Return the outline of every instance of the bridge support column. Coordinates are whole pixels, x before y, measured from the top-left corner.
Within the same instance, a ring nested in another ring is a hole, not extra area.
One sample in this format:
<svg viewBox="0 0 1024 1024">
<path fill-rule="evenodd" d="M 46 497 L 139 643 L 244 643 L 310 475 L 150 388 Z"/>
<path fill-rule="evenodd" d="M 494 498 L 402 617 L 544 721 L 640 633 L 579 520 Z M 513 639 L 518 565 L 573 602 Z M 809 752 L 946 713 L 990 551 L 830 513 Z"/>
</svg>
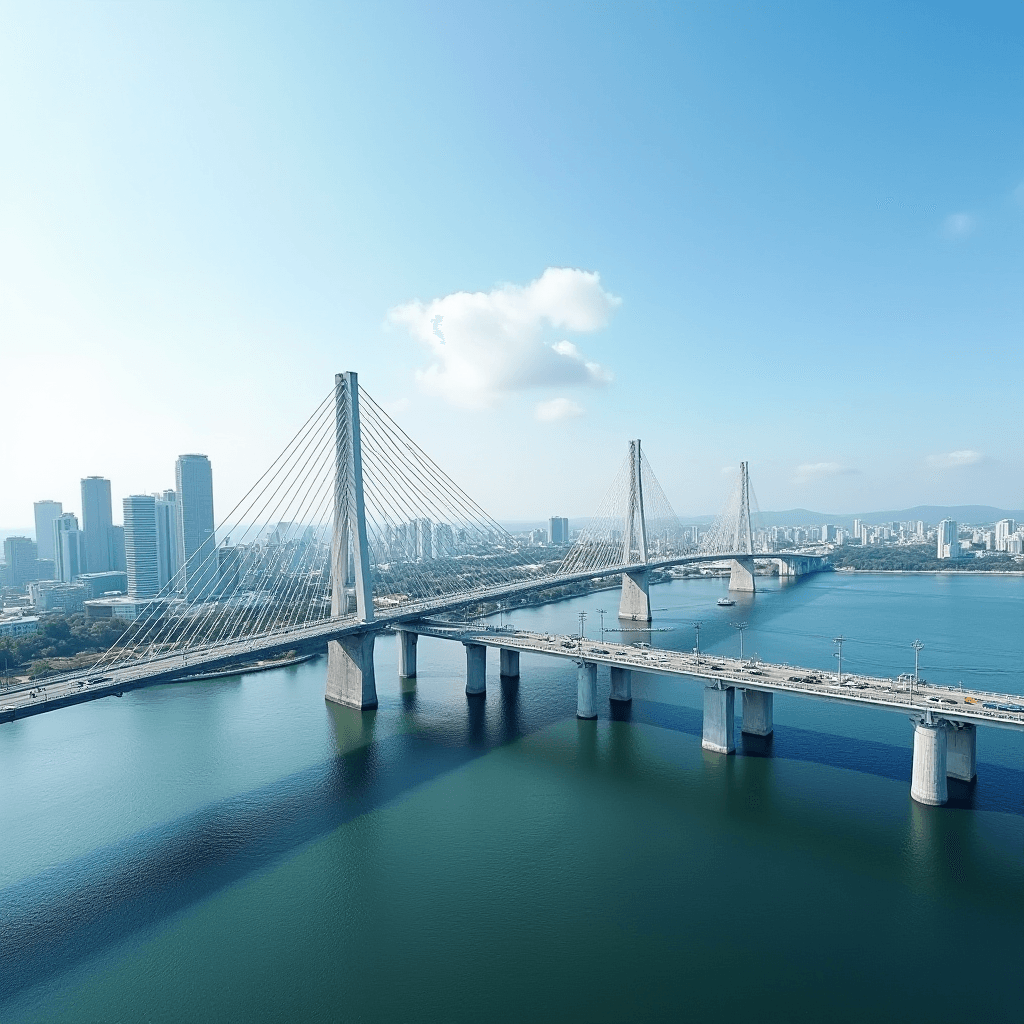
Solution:
<svg viewBox="0 0 1024 1024">
<path fill-rule="evenodd" d="M 597 719 L 596 695 L 597 667 L 596 663 L 580 662 L 578 666 L 578 698 L 577 719 Z"/>
<path fill-rule="evenodd" d="M 487 649 L 485 645 L 472 643 L 465 643 L 467 658 L 467 675 L 466 694 L 482 694 L 486 692 L 486 657 Z"/>
<path fill-rule="evenodd" d="M 702 748 L 729 755 L 735 751 L 734 727 L 735 688 L 717 685 L 706 686 L 704 692 L 704 708 Z"/>
<path fill-rule="evenodd" d="M 948 777 L 968 782 L 973 781 L 976 777 L 976 741 L 977 729 L 974 724 L 949 722 L 948 726 L 947 741 L 947 756 L 946 773 Z"/>
<path fill-rule="evenodd" d="M 948 800 L 947 781 L 947 744 L 948 730 L 945 723 L 934 719 L 927 713 L 924 717 L 913 719 L 915 725 L 911 793 L 912 798 L 919 803 L 936 806 L 944 804 Z"/>
<path fill-rule="evenodd" d="M 751 690 L 744 690 L 742 702 L 742 723 L 741 730 L 744 734 L 759 736 L 769 736 L 773 731 L 773 693 Z"/>
<path fill-rule="evenodd" d="M 754 558 L 731 559 L 731 569 L 729 587 L 730 591 L 755 593 L 756 589 L 754 573 Z"/>
<path fill-rule="evenodd" d="M 375 632 L 369 631 L 346 636 L 328 642 L 328 656 L 326 690 L 325 697 L 330 701 L 358 709 L 376 708 L 378 704 L 375 682 L 373 657 L 374 653 Z"/>
<path fill-rule="evenodd" d="M 649 570 L 623 573 L 619 617 L 624 619 L 647 622 L 652 621 L 649 593 Z"/>
<path fill-rule="evenodd" d="M 402 678 L 414 678 L 417 674 L 417 650 L 418 634 L 405 630 L 397 630 L 399 675 Z"/>
<path fill-rule="evenodd" d="M 610 672 L 611 689 L 610 700 L 627 702 L 632 700 L 631 687 L 631 670 L 622 667 L 612 666 Z"/>
<path fill-rule="evenodd" d="M 520 674 L 520 652 L 517 650 L 502 648 L 500 650 L 500 664 L 499 673 L 501 677 L 512 678 L 518 678 Z"/>
</svg>

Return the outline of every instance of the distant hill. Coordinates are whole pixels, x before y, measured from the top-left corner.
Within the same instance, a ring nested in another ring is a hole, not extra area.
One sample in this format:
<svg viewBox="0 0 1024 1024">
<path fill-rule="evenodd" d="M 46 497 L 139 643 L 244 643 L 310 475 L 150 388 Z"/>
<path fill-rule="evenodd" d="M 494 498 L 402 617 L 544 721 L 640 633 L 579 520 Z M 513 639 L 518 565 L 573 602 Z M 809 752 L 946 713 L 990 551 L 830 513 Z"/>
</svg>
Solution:
<svg viewBox="0 0 1024 1024">
<path fill-rule="evenodd" d="M 851 529 L 855 518 L 869 525 L 877 525 L 882 523 L 920 520 L 933 525 L 947 518 L 966 524 L 989 524 L 1001 519 L 1010 518 L 1020 521 L 1024 519 L 1024 510 L 1007 510 L 981 505 L 965 505 L 961 506 L 920 506 L 901 510 L 879 511 L 850 514 L 825 513 L 801 509 L 794 509 L 776 512 L 761 512 L 761 518 L 765 526 L 780 525 L 797 525 L 827 523 Z"/>
</svg>

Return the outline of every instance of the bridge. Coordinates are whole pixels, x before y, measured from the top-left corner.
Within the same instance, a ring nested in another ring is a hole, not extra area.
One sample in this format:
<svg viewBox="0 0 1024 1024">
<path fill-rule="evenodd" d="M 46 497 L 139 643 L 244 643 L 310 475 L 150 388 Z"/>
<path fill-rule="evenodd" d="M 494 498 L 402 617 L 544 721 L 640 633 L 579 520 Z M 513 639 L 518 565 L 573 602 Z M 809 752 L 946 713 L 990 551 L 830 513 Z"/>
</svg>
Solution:
<svg viewBox="0 0 1024 1024">
<path fill-rule="evenodd" d="M 467 644 L 467 692 L 475 694 L 488 644 L 438 626 L 437 617 L 492 611 L 498 603 L 530 599 L 608 578 L 621 577 L 620 618 L 651 623 L 651 573 L 684 564 L 719 563 L 729 567 L 731 590 L 755 591 L 755 559 L 775 559 L 783 576 L 825 569 L 825 558 L 801 552 L 770 552 L 758 541 L 756 505 L 745 462 L 724 510 L 696 545 L 673 511 L 637 439 L 629 442 L 625 459 L 593 518 L 560 561 L 551 560 L 548 551 L 519 543 L 468 496 L 405 433 L 350 373 L 336 375 L 335 385 L 273 463 L 218 527 L 218 542 L 200 549 L 162 593 L 153 596 L 119 642 L 94 665 L 5 693 L 0 721 L 7 721 L 165 681 L 201 674 L 291 651 L 313 653 L 327 648 L 326 699 L 358 709 L 377 707 L 373 644 L 382 628 L 398 631 L 402 672 L 414 677 L 416 638 L 427 630 Z M 938 779 L 948 737 L 981 724 L 1015 728 L 1023 722 L 964 712 L 958 719 L 946 706 L 904 704 L 915 716 L 915 757 Z M 743 679 L 744 709 L 762 701 L 743 721 L 771 720 L 771 694 L 777 671 L 758 686 L 742 673 L 714 676 L 704 710 L 713 734 L 730 735 L 735 687 Z M 521 649 L 565 657 L 565 648 L 519 636 L 501 638 L 502 665 L 509 669 Z M 648 670 L 628 660 L 636 652 L 607 644 L 612 673 Z M 593 679 L 602 657 L 573 653 Z M 594 718 L 592 698 L 581 687 L 578 714 Z M 709 679 L 679 655 L 678 672 Z M 724 740 L 706 747 L 727 753 L 733 748 Z M 811 687 L 804 696 L 830 694 L 828 688 Z"/>
</svg>

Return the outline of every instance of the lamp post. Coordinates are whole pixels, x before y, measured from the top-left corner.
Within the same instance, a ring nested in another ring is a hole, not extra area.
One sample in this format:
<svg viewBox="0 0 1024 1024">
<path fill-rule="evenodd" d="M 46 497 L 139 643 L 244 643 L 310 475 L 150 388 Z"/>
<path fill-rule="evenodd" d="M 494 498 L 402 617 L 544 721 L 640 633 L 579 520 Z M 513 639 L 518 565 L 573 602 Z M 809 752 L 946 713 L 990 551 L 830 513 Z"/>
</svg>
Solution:
<svg viewBox="0 0 1024 1024">
<path fill-rule="evenodd" d="M 584 623 L 588 613 L 584 611 L 579 612 L 580 627 L 579 642 L 580 651 L 582 654 L 582 647 L 584 636 Z"/>
<path fill-rule="evenodd" d="M 915 669 L 914 678 L 911 691 L 911 698 L 913 694 L 913 687 L 919 685 L 919 657 L 920 651 L 924 649 L 923 643 L 916 639 L 911 646 L 914 650 L 915 654 Z"/>
<path fill-rule="evenodd" d="M 748 624 L 745 622 L 738 623 L 735 622 L 731 623 L 733 628 L 737 629 L 739 633 L 740 653 L 741 662 L 744 658 L 743 633 Z"/>
<path fill-rule="evenodd" d="M 702 623 L 701 621 L 694 621 L 693 625 L 695 629 L 696 639 L 696 653 L 697 663 L 699 667 L 700 661 L 699 633 Z"/>
<path fill-rule="evenodd" d="M 601 618 L 601 624 L 600 628 L 601 632 L 601 641 L 603 645 L 604 639 L 604 617 L 607 612 L 603 609 L 598 608 L 597 611 Z"/>
<path fill-rule="evenodd" d="M 833 639 L 833 643 L 838 646 L 838 652 L 833 655 L 838 659 L 838 685 L 842 687 L 842 645 L 845 640 L 844 636 L 841 635 Z"/>
</svg>

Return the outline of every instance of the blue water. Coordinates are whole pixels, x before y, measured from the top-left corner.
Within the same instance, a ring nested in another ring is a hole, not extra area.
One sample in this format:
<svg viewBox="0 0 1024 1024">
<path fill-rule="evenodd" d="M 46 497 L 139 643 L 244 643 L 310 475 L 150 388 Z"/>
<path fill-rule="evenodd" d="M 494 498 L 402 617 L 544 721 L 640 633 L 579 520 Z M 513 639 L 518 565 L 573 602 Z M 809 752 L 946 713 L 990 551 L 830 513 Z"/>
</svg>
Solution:
<svg viewBox="0 0 1024 1024">
<path fill-rule="evenodd" d="M 599 676 L 599 722 L 577 722 L 572 663 L 523 655 L 520 684 L 499 683 L 492 654 L 486 700 L 466 699 L 462 645 L 421 639 L 417 684 L 399 685 L 393 637 L 377 643 L 379 711 L 359 713 L 323 702 L 324 661 L 239 678 L 157 687 L 1 726 L 0 1009 L 1 1020 L 669 1020 L 714 1014 L 716 1019 L 901 1020 L 925 1011 L 933 1020 L 1024 1020 L 1018 977 L 1024 951 L 1024 735 L 979 729 L 979 778 L 974 785 L 951 783 L 951 805 L 926 809 L 909 800 L 911 725 L 904 715 L 777 695 L 773 739 L 743 741 L 731 758 L 700 750 L 701 683 L 634 676 L 634 702 L 613 717 L 606 674 Z M 1024 695 L 1024 581 L 1021 577 L 828 575 L 768 586 L 729 609 L 715 606 L 725 580 L 687 580 L 652 588 L 656 646 L 689 650 L 698 619 L 702 650 L 739 653 L 735 621 L 746 621 L 746 654 L 832 669 L 833 636 L 845 634 L 844 670 L 890 675 L 913 670 L 912 640 L 922 640 L 922 678 Z M 590 636 L 615 622 L 616 592 L 514 612 L 516 626 L 572 633 L 585 610 Z"/>
</svg>

